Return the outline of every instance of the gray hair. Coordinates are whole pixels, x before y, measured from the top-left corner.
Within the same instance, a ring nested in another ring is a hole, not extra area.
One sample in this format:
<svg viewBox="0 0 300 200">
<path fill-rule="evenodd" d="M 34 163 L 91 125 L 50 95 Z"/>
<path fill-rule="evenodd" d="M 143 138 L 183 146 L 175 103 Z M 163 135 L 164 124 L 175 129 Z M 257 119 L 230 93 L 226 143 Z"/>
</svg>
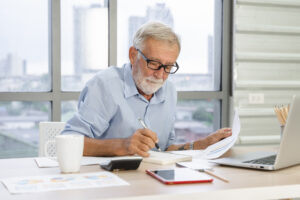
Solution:
<svg viewBox="0 0 300 200">
<path fill-rule="evenodd" d="M 145 41 L 150 38 L 157 40 L 162 41 L 168 42 L 171 45 L 177 44 L 180 53 L 181 45 L 179 36 L 168 26 L 160 22 L 148 22 L 140 27 L 135 34 L 135 35 L 133 39 L 133 46 L 137 48 L 142 49 Z"/>
</svg>

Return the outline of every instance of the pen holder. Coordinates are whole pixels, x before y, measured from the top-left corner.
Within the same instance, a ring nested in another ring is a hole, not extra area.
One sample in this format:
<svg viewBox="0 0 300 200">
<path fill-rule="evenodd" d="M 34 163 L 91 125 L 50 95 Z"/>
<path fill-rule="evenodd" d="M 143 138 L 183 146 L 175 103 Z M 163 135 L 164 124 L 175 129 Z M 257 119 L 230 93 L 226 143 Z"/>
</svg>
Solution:
<svg viewBox="0 0 300 200">
<path fill-rule="evenodd" d="M 283 132 L 285 127 L 286 126 L 282 125 L 280 127 L 280 138 L 282 138 Z"/>
</svg>

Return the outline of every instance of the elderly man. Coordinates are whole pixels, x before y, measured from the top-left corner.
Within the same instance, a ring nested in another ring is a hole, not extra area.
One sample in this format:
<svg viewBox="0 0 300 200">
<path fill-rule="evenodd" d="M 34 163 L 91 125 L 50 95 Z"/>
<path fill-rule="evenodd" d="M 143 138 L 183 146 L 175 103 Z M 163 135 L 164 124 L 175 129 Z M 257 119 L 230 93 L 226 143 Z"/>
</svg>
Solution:
<svg viewBox="0 0 300 200">
<path fill-rule="evenodd" d="M 177 97 L 175 87 L 166 79 L 178 70 L 179 67 L 176 61 L 179 55 L 180 49 L 180 42 L 178 36 L 174 33 L 172 29 L 165 25 L 157 22 L 150 22 L 139 28 L 134 37 L 133 44 L 129 50 L 129 54 L 130 64 L 124 64 L 122 68 L 111 67 L 99 73 L 87 83 L 80 96 L 78 106 L 78 111 L 73 118 L 68 121 L 62 134 L 75 133 L 86 135 L 84 142 L 84 155 L 89 156 L 117 156 L 138 154 L 145 157 L 149 156 L 148 150 L 155 148 L 155 142 L 163 150 L 204 149 L 208 146 L 222 139 L 231 135 L 231 128 L 224 128 L 219 130 L 203 139 L 197 140 L 191 143 L 181 144 L 174 144 L 175 140 L 174 123 Z M 142 119 L 148 127 L 143 127 L 138 119 Z"/>
</svg>

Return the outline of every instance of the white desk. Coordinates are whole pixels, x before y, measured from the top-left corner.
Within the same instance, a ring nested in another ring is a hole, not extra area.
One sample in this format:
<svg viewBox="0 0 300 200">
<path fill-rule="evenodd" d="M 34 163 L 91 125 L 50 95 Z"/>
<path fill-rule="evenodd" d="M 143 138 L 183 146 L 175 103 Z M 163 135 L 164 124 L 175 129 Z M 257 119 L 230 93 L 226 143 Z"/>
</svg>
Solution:
<svg viewBox="0 0 300 200">
<path fill-rule="evenodd" d="M 11 195 L 1 183 L 0 188 L 0 200 L 30 199 L 32 200 L 41 199 L 45 200 L 50 199 L 60 200 L 67 199 L 83 199 L 87 200 L 92 199 L 105 199 L 109 198 L 124 199 L 170 199 L 174 200 L 179 199 L 197 199 L 201 198 L 208 199 L 260 199 L 289 198 L 300 197 L 300 165 L 273 172 L 252 170 L 218 166 L 214 168 L 215 172 L 227 178 L 230 182 L 226 183 L 215 178 L 213 183 L 187 184 L 177 185 L 165 185 L 156 180 L 145 173 L 145 169 L 168 168 L 174 167 L 174 165 L 165 166 L 142 163 L 138 170 L 130 171 L 126 171 L 114 172 L 120 177 L 130 183 L 130 186 L 124 186 L 101 188 L 85 189 L 58 191 L 35 193 Z M 22 176 L 47 175 L 60 173 L 58 168 L 38 168 L 33 158 L 24 158 L 20 159 L 0 159 L 0 179 L 4 178 Z M 237 154 L 247 151 L 253 151 L 259 149 L 272 148 L 270 147 L 236 147 L 228 153 Z M 81 173 L 93 172 L 97 172 L 101 170 L 98 165 L 86 166 L 81 167 Z"/>
</svg>

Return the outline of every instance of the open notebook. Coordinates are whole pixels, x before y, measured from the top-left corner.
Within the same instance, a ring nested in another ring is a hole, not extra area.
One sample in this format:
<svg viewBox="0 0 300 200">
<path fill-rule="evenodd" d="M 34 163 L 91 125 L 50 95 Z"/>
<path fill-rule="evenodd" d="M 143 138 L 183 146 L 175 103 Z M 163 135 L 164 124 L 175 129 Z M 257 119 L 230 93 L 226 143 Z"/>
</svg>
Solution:
<svg viewBox="0 0 300 200">
<path fill-rule="evenodd" d="M 175 154 L 167 152 L 163 152 L 149 151 L 150 155 L 149 157 L 143 158 L 143 162 L 145 162 L 157 164 L 163 165 L 172 164 L 178 162 L 186 161 L 190 161 L 192 160 L 192 156 L 190 155 L 185 155 Z"/>
</svg>

